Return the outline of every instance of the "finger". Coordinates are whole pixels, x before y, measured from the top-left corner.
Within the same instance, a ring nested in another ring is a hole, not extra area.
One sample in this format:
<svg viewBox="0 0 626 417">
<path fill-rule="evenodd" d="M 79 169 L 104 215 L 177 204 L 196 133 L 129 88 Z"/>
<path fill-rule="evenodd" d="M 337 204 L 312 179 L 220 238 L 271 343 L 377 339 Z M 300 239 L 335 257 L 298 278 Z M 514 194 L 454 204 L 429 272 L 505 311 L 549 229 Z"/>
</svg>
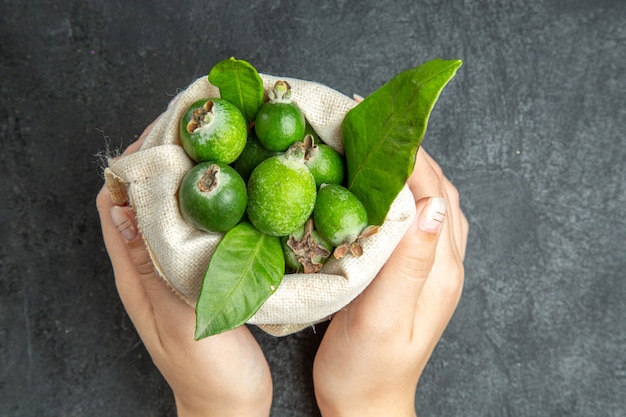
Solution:
<svg viewBox="0 0 626 417">
<path fill-rule="evenodd" d="M 125 238 L 121 233 L 131 233 L 131 229 L 126 225 L 120 226 L 121 232 L 116 228 L 111 212 L 116 207 L 113 203 L 106 185 L 98 195 L 97 204 L 105 246 L 110 257 L 120 298 L 131 319 L 136 326 L 141 324 L 154 323 L 151 305 L 137 271 L 132 262 Z M 118 226 L 122 223 L 117 219 Z M 144 333 L 150 333 L 148 328 Z"/>
<path fill-rule="evenodd" d="M 448 259 L 447 255 L 442 255 L 438 248 L 432 270 L 425 282 L 418 300 L 412 323 L 412 336 L 410 340 L 416 352 L 432 352 L 443 334 L 455 311 L 461 296 L 463 284 L 463 273 L 462 264 L 456 263 L 454 259 Z M 447 218 L 439 240 L 439 245 L 445 245 L 446 231 L 453 228 Z M 421 367 L 425 366 L 428 356 L 424 356 L 416 366 Z"/>
<path fill-rule="evenodd" d="M 145 304 L 149 305 L 160 334 L 187 337 L 193 335 L 195 319 L 194 310 L 181 300 L 158 274 L 141 236 L 137 231 L 136 221 L 134 215 L 127 207 L 111 207 L 111 218 L 116 228 L 125 241 L 128 249 L 128 259 L 136 274 L 127 275 L 129 282 L 124 281 L 121 283 L 136 291 L 135 286 L 140 283 L 148 302 L 142 299 L 134 298 L 134 293 L 131 293 L 129 303 L 133 303 L 136 299 L 141 301 L 144 305 L 128 305 L 129 309 L 141 311 L 147 308 Z M 119 280 L 126 280 L 123 275 Z M 174 321 L 172 317 L 178 317 Z"/>
<path fill-rule="evenodd" d="M 414 196 L 415 201 L 431 196 L 444 196 L 443 184 L 441 180 L 441 170 L 438 165 L 432 165 L 430 162 L 430 158 L 424 149 L 420 147 L 417 153 L 413 171 L 407 182 L 410 189 Z"/>
<path fill-rule="evenodd" d="M 458 302 L 462 288 L 464 274 L 463 269 L 463 260 L 467 235 L 467 228 L 463 223 L 465 219 L 460 207 L 460 200 L 458 191 L 446 177 L 438 164 L 425 151 L 424 158 L 438 175 L 443 186 L 444 197 L 449 201 L 446 223 L 442 231 L 437 250 L 437 254 L 430 279 L 432 287 L 436 289 L 438 295 L 429 297 L 442 309 L 441 315 L 448 311 L 450 315 Z"/>
<path fill-rule="evenodd" d="M 461 297 L 464 283 L 464 273 L 462 263 L 446 260 L 442 261 L 436 257 L 431 274 L 425 283 L 415 312 L 413 332 L 416 335 L 421 335 L 421 342 L 430 348 L 438 341 L 453 316 Z"/>
<path fill-rule="evenodd" d="M 448 179 L 443 173 L 442 169 L 425 150 L 421 155 L 422 159 L 426 161 L 437 175 L 443 187 L 443 194 L 449 203 L 448 220 L 452 228 L 451 232 L 453 237 L 453 245 L 448 247 L 457 252 L 462 260 L 465 253 L 467 237 L 468 227 L 467 221 L 461 209 L 459 193 L 457 189 Z"/>
<path fill-rule="evenodd" d="M 469 233 L 469 223 L 466 217 L 463 212 L 461 212 L 461 216 L 462 218 L 461 222 L 462 224 L 461 228 L 462 240 L 461 248 L 460 252 L 462 260 L 464 260 L 466 255 L 467 246 L 467 242 Z"/>
<path fill-rule="evenodd" d="M 456 233 L 458 212 L 460 211 L 458 194 L 456 190 L 444 175 L 441 168 L 430 156 L 423 148 L 420 148 L 417 155 L 414 170 L 408 181 L 408 184 L 413 194 L 416 201 L 425 197 L 437 195 L 445 198 L 448 202 L 448 207 L 446 223 L 444 227 L 445 238 L 440 240 L 438 251 L 440 256 L 445 255 L 450 258 L 454 258 L 458 253 L 456 234 L 461 235 L 461 233 Z M 449 244 L 451 236 L 453 244 Z"/>
<path fill-rule="evenodd" d="M 457 189 L 448 179 L 444 177 L 444 188 L 448 202 L 449 200 L 451 210 L 449 210 L 450 219 L 454 233 L 455 243 L 462 261 L 465 256 L 468 232 L 469 228 L 467 219 L 461 208 L 459 193 Z"/>
<path fill-rule="evenodd" d="M 440 242 L 438 250 L 440 256 L 452 259 L 460 258 L 459 250 L 461 243 L 457 235 L 459 235 L 457 215 L 460 210 L 458 203 L 458 196 L 455 195 L 454 189 L 442 173 L 440 177 L 443 185 L 443 193 L 445 197 L 449 202 L 449 209 L 447 215 L 447 224 L 442 234 L 443 239 L 440 239 Z"/>
<path fill-rule="evenodd" d="M 416 199 L 438 188 L 448 201 L 448 209 L 445 222 L 439 239 L 432 270 L 421 291 L 415 314 L 415 322 L 414 334 L 425 336 L 422 343 L 436 343 L 452 315 L 459 301 L 462 289 L 464 274 L 462 262 L 465 251 L 467 232 L 467 223 L 460 207 L 458 191 L 444 175 L 441 168 L 424 149 L 420 148 L 416 158 L 416 162 L 413 174 L 409 180 L 409 185 Z M 434 338 L 425 337 L 430 335 Z"/>
<path fill-rule="evenodd" d="M 460 212 L 455 212 L 455 208 L 450 204 L 442 231 L 440 236 L 433 266 L 420 294 L 415 313 L 414 328 L 414 334 L 421 335 L 421 343 L 429 350 L 440 337 L 452 316 L 457 306 L 461 296 L 464 280 L 464 272 L 462 256 L 457 247 L 457 241 L 453 223 L 452 215 Z"/>
<path fill-rule="evenodd" d="M 439 236 L 445 217 L 447 202 L 441 198 L 428 198 L 419 201 L 416 206 L 417 213 L 416 218 L 409 229 L 377 276 L 354 304 L 350 306 L 348 310 L 352 319 L 360 320 L 363 326 L 372 326 L 377 333 L 382 330 L 386 332 L 403 333 L 409 338 L 413 326 L 412 322 L 417 306 L 417 301 L 435 260 L 435 253 Z"/>
</svg>

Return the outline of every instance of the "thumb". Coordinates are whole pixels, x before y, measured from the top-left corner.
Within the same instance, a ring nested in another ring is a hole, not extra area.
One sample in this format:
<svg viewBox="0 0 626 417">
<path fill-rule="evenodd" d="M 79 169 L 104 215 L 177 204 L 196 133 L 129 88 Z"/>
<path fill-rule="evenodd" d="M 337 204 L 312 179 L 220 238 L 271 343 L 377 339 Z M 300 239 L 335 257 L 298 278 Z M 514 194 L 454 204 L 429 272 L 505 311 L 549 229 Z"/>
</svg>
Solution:
<svg viewBox="0 0 626 417">
<path fill-rule="evenodd" d="M 111 219 L 115 227 L 126 242 L 130 259 L 137 273 L 144 279 L 151 279 L 156 277 L 155 270 L 149 255 L 146 249 L 142 238 L 140 237 L 134 216 L 127 207 L 113 206 L 110 210 Z"/>
<path fill-rule="evenodd" d="M 416 218 L 384 266 L 369 286 L 363 293 L 358 302 L 353 304 L 354 308 L 362 309 L 368 319 L 378 323 L 390 329 L 401 325 L 414 316 L 422 289 L 429 275 L 434 262 L 437 244 L 443 225 L 447 208 L 447 199 L 436 197 L 420 199 L 416 204 Z"/>
<path fill-rule="evenodd" d="M 402 280 L 406 290 L 411 290 L 412 294 L 419 296 L 421 289 L 433 266 L 437 245 L 447 210 L 447 199 L 435 197 L 420 199 L 416 204 L 416 218 L 394 252 L 385 267 L 391 269 L 390 273 L 397 276 L 395 280 Z"/>
</svg>

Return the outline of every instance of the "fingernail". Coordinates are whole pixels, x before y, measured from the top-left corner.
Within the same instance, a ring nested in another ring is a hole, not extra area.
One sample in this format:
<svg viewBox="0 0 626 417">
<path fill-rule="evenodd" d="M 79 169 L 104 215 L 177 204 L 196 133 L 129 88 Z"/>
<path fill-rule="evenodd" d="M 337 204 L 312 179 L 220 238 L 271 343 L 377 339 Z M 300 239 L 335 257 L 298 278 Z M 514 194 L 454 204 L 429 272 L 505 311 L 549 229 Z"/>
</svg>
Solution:
<svg viewBox="0 0 626 417">
<path fill-rule="evenodd" d="M 437 234 L 441 231 L 447 210 L 447 203 L 446 199 L 437 197 L 431 197 L 420 214 L 418 225 L 419 229 L 427 233 Z"/>
<path fill-rule="evenodd" d="M 113 206 L 110 210 L 110 215 L 113 222 L 115 226 L 125 240 L 131 241 L 135 238 L 137 234 L 137 230 L 133 222 L 128 215 L 127 211 L 123 208 L 119 206 Z"/>
</svg>

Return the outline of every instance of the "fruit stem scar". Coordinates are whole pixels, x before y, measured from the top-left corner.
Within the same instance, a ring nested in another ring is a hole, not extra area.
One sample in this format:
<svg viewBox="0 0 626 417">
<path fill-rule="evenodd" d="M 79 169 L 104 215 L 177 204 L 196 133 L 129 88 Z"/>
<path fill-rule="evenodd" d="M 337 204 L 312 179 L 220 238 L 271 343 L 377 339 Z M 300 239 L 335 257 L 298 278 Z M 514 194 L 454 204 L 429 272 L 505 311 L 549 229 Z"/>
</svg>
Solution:
<svg viewBox="0 0 626 417">
<path fill-rule="evenodd" d="M 279 80 L 274 84 L 273 89 L 269 91 L 269 97 L 271 101 L 290 101 L 291 97 L 291 86 L 287 82 L 283 80 Z"/>
<path fill-rule="evenodd" d="M 217 164 L 211 164 L 207 169 L 200 179 L 197 184 L 198 187 L 201 192 L 209 192 L 215 189 L 219 184 L 218 178 L 217 174 L 221 171 Z"/>
<path fill-rule="evenodd" d="M 305 157 L 305 161 L 307 161 L 315 157 L 319 149 L 316 145 L 315 145 L 313 136 L 311 134 L 307 134 L 303 139 L 302 142 L 304 145 Z"/>
<path fill-rule="evenodd" d="M 193 133 L 197 129 L 202 127 L 211 122 L 213 116 L 212 109 L 213 111 L 214 101 L 209 99 L 202 107 L 194 110 L 192 114 L 192 118 L 187 125 L 186 128 L 189 133 Z"/>
<path fill-rule="evenodd" d="M 305 142 L 296 142 L 290 146 L 284 154 L 287 159 L 304 162 L 305 157 L 307 152 L 307 146 Z"/>
</svg>

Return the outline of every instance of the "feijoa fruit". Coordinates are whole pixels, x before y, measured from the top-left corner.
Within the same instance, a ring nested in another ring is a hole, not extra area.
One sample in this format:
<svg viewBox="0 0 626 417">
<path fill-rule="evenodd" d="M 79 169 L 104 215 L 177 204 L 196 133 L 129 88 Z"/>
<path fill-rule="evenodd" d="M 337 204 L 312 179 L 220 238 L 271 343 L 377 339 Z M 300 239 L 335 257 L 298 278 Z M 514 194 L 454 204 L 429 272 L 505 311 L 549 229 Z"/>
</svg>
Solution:
<svg viewBox="0 0 626 417">
<path fill-rule="evenodd" d="M 239 174 L 231 167 L 223 163 L 205 162 L 196 165 L 186 173 L 179 188 L 178 197 L 180 211 L 183 217 L 188 223 L 201 230 L 209 232 L 226 232 L 236 225 L 241 219 L 247 206 L 247 192 L 245 183 Z"/>
<path fill-rule="evenodd" d="M 247 135 L 247 124 L 241 112 L 232 103 L 220 98 L 211 98 L 197 101 L 188 108 L 181 118 L 179 129 L 180 139 L 183 147 L 190 158 L 197 162 L 211 161 L 229 164 L 236 160 L 245 147 Z"/>
<path fill-rule="evenodd" d="M 329 184 L 321 187 L 318 192 L 313 215 L 316 231 L 326 240 L 336 247 L 333 255 L 337 258 L 341 258 L 348 252 L 359 257 L 362 253 L 361 239 L 376 232 L 377 228 L 368 226 L 368 216 L 365 208 L 359 199 L 345 187 L 337 184 Z"/>
<path fill-rule="evenodd" d="M 260 162 L 270 157 L 278 154 L 277 152 L 273 152 L 266 149 L 262 146 L 252 131 L 248 137 L 245 147 L 240 155 L 231 165 L 242 177 L 247 182 L 252 172 Z"/>
<path fill-rule="evenodd" d="M 277 81 L 272 89 L 269 93 L 269 101 L 262 105 L 256 116 L 255 123 L 255 132 L 261 144 L 267 149 L 271 151 L 285 151 L 294 143 L 303 139 L 305 130 L 306 123 L 304 115 L 296 103 L 291 100 L 291 87 L 286 81 Z"/>
<path fill-rule="evenodd" d="M 291 151 L 281 155 L 273 156 L 260 163 L 253 171 L 248 181 L 248 202 L 247 215 L 252 224 L 259 230 L 272 236 L 286 236 L 304 224 L 310 216 L 315 205 L 316 193 L 315 181 L 312 175 L 304 163 L 302 154 L 295 155 Z"/>
<path fill-rule="evenodd" d="M 343 156 L 331 147 L 325 144 L 314 144 L 314 139 L 312 135 L 307 135 L 304 140 L 307 147 L 305 157 L 305 165 L 309 168 L 315 179 L 318 188 L 323 184 L 342 184 L 345 176 L 345 164 Z"/>
</svg>

